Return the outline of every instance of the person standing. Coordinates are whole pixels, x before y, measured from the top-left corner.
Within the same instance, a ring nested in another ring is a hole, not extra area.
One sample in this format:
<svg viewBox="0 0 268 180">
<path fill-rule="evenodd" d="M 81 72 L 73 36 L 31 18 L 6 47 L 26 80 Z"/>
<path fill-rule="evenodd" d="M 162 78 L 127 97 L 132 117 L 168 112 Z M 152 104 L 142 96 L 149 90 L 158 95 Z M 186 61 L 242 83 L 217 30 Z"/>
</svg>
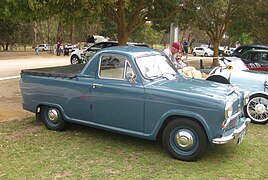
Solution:
<svg viewBox="0 0 268 180">
<path fill-rule="evenodd" d="M 182 49 L 183 55 L 184 55 L 187 57 L 185 58 L 187 61 L 188 57 L 188 48 L 189 46 L 186 38 L 183 38 Z"/>
<path fill-rule="evenodd" d="M 35 48 L 36 55 L 38 55 L 39 54 L 39 50 L 37 45 Z"/>
<path fill-rule="evenodd" d="M 181 52 L 180 43 L 178 42 L 173 42 L 170 47 L 163 50 L 163 51 L 167 56 L 173 63 L 175 66 L 176 62 L 174 56 L 177 52 L 178 53 L 180 54 Z"/>
<path fill-rule="evenodd" d="M 58 40 L 57 45 L 57 50 L 56 48 L 57 52 L 57 56 L 60 56 L 60 42 Z"/>
</svg>

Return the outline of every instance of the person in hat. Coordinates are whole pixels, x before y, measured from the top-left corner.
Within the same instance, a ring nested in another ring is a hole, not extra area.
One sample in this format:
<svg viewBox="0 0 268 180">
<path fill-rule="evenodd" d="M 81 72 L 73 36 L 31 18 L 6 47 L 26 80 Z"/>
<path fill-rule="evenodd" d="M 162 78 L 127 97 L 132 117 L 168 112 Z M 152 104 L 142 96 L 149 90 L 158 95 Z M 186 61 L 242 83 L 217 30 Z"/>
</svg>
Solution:
<svg viewBox="0 0 268 180">
<path fill-rule="evenodd" d="M 177 53 L 179 53 L 180 55 L 181 51 L 180 44 L 179 42 L 173 42 L 169 48 L 163 50 L 163 51 L 167 56 L 174 64 L 176 63 L 174 59 L 174 55 Z"/>
</svg>

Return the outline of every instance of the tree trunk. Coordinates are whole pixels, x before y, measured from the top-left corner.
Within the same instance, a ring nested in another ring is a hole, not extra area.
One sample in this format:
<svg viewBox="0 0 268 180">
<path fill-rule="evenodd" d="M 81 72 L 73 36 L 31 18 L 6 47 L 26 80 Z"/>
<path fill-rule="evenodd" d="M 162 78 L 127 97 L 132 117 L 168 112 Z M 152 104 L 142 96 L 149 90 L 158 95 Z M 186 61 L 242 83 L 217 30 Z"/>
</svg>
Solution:
<svg viewBox="0 0 268 180">
<path fill-rule="evenodd" d="M 214 52 L 212 66 L 213 67 L 215 67 L 219 65 L 219 60 L 218 56 L 219 52 L 219 42 L 214 41 L 212 44 L 213 44 L 214 50 L 213 48 Z"/>
<path fill-rule="evenodd" d="M 7 41 L 5 45 L 5 51 L 8 51 L 9 42 Z"/>
<path fill-rule="evenodd" d="M 118 17 L 117 21 L 118 27 L 118 32 L 117 36 L 118 40 L 118 45 L 121 46 L 125 46 L 127 42 L 128 39 L 127 24 L 125 17 L 125 11 L 124 7 L 125 9 L 124 3 L 126 3 L 122 0 L 120 0 L 116 3 L 118 3 L 118 9 L 117 13 Z"/>
<path fill-rule="evenodd" d="M 52 19 L 48 18 L 47 23 L 47 43 L 50 44 L 51 44 L 50 42 L 50 38 L 51 24 L 51 20 Z"/>
<path fill-rule="evenodd" d="M 128 37 L 128 33 L 124 30 L 126 29 L 121 30 L 123 29 L 120 30 L 119 28 L 118 34 L 118 38 L 117 36 L 118 40 L 118 45 L 121 46 L 125 46 L 127 43 Z"/>
<path fill-rule="evenodd" d="M 59 19 L 57 31 L 57 37 L 56 35 L 57 42 L 58 42 L 62 43 L 63 39 L 63 37 L 62 26 L 63 28 L 62 23 Z"/>
</svg>

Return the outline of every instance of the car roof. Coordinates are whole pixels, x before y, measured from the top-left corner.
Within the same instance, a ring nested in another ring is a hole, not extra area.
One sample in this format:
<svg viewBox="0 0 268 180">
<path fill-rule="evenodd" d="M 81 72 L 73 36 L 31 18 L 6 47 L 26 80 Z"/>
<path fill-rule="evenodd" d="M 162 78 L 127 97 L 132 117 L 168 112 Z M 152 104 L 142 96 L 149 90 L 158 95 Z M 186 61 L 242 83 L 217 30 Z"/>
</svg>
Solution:
<svg viewBox="0 0 268 180">
<path fill-rule="evenodd" d="M 268 52 L 268 49 L 252 49 L 250 50 L 249 50 L 243 53 L 244 54 L 254 52 Z"/>
<path fill-rule="evenodd" d="M 98 53 L 119 53 L 128 56 L 132 56 L 136 58 L 138 57 L 142 57 L 150 55 L 165 55 L 162 51 L 150 48 L 138 46 L 112 46 L 114 47 L 110 47 L 99 50 Z"/>
<path fill-rule="evenodd" d="M 249 45 L 244 45 L 237 47 L 240 48 L 246 47 L 257 48 L 263 48 L 268 49 L 268 46 L 266 45 L 257 45 L 251 44 Z"/>
<path fill-rule="evenodd" d="M 148 46 L 149 47 L 146 43 L 142 43 L 132 42 L 127 42 L 127 45 L 144 46 Z M 118 44 L 118 41 L 102 41 L 104 42 L 99 42 L 95 44 Z"/>
</svg>

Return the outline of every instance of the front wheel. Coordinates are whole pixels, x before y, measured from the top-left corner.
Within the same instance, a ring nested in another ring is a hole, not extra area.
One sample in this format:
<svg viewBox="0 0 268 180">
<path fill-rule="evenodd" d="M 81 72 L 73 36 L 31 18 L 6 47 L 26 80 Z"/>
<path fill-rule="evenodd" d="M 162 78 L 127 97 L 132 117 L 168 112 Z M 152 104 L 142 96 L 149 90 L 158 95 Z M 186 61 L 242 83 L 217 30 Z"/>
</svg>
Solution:
<svg viewBox="0 0 268 180">
<path fill-rule="evenodd" d="M 73 55 L 71 58 L 71 64 L 79 64 L 80 62 L 80 60 L 78 56 L 77 55 Z"/>
<path fill-rule="evenodd" d="M 190 119 L 184 118 L 182 119 L 178 119 L 168 123 L 163 132 L 162 138 L 162 142 L 165 149 L 170 156 L 176 159 L 182 160 L 185 161 L 195 161 L 199 159 L 204 153 L 206 151 L 207 145 L 207 137 L 203 129 L 200 124 Z"/>
<path fill-rule="evenodd" d="M 63 130 L 66 126 L 66 123 L 62 115 L 62 114 L 59 109 L 53 107 L 45 106 L 41 108 L 41 119 L 44 123 L 48 129 L 53 130 L 59 131 Z"/>
<path fill-rule="evenodd" d="M 193 56 L 196 56 L 196 54 L 197 53 L 193 52 Z"/>
<path fill-rule="evenodd" d="M 263 94 L 256 94 L 251 96 L 248 104 L 244 108 L 246 116 L 249 117 L 252 121 L 254 123 L 262 124 L 266 124 L 268 121 L 268 96 Z"/>
</svg>

